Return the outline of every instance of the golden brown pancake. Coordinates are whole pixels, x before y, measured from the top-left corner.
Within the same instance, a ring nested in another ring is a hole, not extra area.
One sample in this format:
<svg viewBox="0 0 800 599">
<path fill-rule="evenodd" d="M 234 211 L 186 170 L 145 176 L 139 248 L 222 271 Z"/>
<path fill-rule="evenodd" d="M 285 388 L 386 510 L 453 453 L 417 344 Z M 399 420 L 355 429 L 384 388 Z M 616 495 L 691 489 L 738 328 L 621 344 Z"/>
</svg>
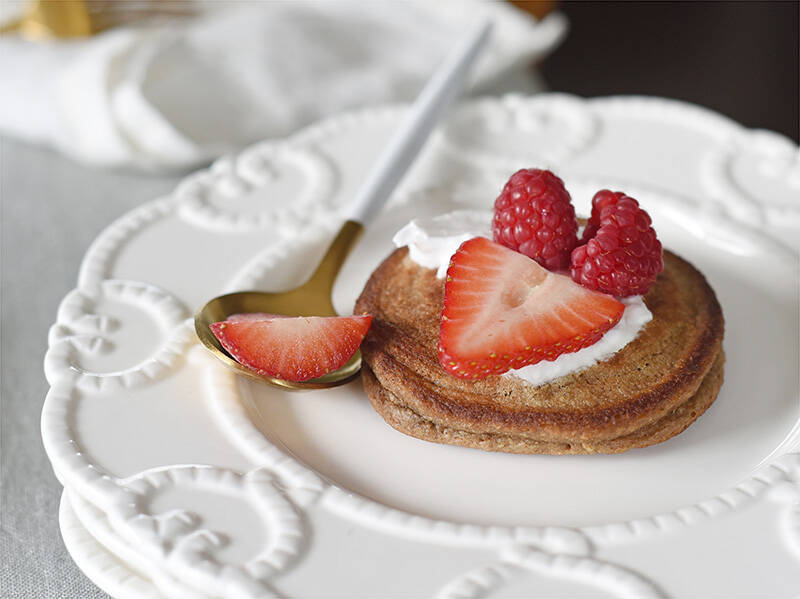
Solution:
<svg viewBox="0 0 800 599">
<path fill-rule="evenodd" d="M 362 346 L 364 387 L 376 411 L 395 429 L 424 440 L 515 453 L 615 453 L 664 441 L 685 429 L 715 400 L 722 382 L 724 356 L 721 349 L 725 321 L 715 295 L 701 273 L 677 255 L 664 251 L 664 269 L 644 299 L 654 317 L 631 343 L 603 362 L 535 387 L 516 377 L 491 376 L 479 381 L 464 381 L 449 374 L 440 366 L 437 353 L 439 326 L 443 296 L 443 281 L 435 277 L 435 271 L 419 266 L 408 258 L 407 248 L 396 249 L 373 273 L 355 305 L 355 313 L 372 313 L 373 323 Z"/>
</svg>

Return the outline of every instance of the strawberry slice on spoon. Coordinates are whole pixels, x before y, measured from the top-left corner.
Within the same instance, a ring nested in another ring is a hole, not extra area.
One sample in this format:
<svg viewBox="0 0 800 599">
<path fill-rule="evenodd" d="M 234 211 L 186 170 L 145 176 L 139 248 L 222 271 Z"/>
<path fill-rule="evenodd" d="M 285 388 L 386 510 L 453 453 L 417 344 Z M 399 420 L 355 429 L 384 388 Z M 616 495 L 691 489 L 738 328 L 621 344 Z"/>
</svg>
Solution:
<svg viewBox="0 0 800 599">
<path fill-rule="evenodd" d="M 226 321 L 211 323 L 210 328 L 227 352 L 238 362 L 260 376 L 268 376 L 296 382 L 317 378 L 344 366 L 358 349 L 371 324 L 372 316 L 292 317 L 257 313 L 253 314 L 233 314 Z"/>
<path fill-rule="evenodd" d="M 577 351 L 596 342 L 621 319 L 625 306 L 613 297 L 582 287 L 566 276 L 550 272 L 528 257 L 482 237 L 477 237 L 464 242 L 453 256 L 446 277 L 439 343 L 439 359 L 443 367 L 454 376 L 464 379 L 479 379 L 545 360 L 555 360 L 559 355 Z"/>
</svg>

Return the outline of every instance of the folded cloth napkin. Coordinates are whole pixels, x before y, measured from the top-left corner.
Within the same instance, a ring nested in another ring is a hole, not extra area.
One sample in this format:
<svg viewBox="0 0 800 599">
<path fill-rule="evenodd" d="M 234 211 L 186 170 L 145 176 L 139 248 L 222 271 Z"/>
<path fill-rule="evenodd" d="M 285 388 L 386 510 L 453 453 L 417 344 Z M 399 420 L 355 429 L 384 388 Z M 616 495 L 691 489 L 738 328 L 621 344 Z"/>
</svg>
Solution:
<svg viewBox="0 0 800 599">
<path fill-rule="evenodd" d="M 509 4 L 471 0 L 405 2 L 366 0 L 355 2 L 202 2 L 199 16 L 168 24 L 117 28 L 81 41 L 31 42 L 7 35 L 0 39 L 0 86 L 0 132 L 54 146 L 78 160 L 99 165 L 133 167 L 156 170 L 190 168 L 259 139 L 283 136 L 326 115 L 362 106 L 411 100 L 460 34 L 484 16 L 493 18 L 495 26 L 491 42 L 476 67 L 472 91 L 491 91 L 503 75 L 522 69 L 555 47 L 567 30 L 564 17 L 556 12 L 539 21 Z"/>
</svg>

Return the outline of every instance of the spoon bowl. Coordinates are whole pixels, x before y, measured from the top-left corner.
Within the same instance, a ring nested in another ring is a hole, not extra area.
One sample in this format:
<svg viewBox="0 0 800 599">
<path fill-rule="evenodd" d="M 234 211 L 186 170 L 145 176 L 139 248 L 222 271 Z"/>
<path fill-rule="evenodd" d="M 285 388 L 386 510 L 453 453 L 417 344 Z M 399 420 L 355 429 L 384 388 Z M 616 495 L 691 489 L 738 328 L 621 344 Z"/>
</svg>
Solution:
<svg viewBox="0 0 800 599">
<path fill-rule="evenodd" d="M 343 384 L 353 379 L 359 372 L 361 365 L 361 351 L 357 351 L 343 367 L 317 378 L 299 382 L 261 375 L 241 365 L 224 349 L 210 328 L 211 323 L 223 321 L 234 314 L 263 313 L 285 316 L 338 316 L 331 302 L 331 292 L 335 278 L 348 253 L 363 231 L 363 227 L 359 222 L 347 220 L 329 247 L 316 270 L 304 284 L 296 288 L 283 292 L 241 291 L 216 297 L 207 303 L 196 313 L 194 321 L 196 334 L 205 347 L 224 363 L 251 378 L 288 390 L 320 389 Z"/>
</svg>

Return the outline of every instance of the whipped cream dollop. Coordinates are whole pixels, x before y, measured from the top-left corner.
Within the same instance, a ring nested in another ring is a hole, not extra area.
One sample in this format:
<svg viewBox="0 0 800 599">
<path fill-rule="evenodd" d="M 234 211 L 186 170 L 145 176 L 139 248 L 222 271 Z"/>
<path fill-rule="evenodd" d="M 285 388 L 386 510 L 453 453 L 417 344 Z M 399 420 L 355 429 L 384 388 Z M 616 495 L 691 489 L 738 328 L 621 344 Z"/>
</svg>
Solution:
<svg viewBox="0 0 800 599">
<path fill-rule="evenodd" d="M 480 236 L 492 239 L 491 224 L 492 216 L 491 212 L 472 210 L 460 210 L 425 219 L 414 219 L 396 233 L 392 240 L 396 247 L 408 246 L 410 259 L 419 265 L 427 268 L 436 269 L 438 278 L 444 278 L 451 258 L 461 244 L 469 239 Z"/>
<path fill-rule="evenodd" d="M 451 258 L 463 241 L 479 236 L 492 239 L 491 223 L 492 211 L 460 210 L 430 218 L 414 219 L 396 233 L 392 241 L 398 247 L 408 246 L 410 259 L 420 266 L 436 270 L 438 278 L 444 278 Z M 596 343 L 573 353 L 563 354 L 553 361 L 544 361 L 507 372 L 501 376 L 517 377 L 532 385 L 540 385 L 566 375 L 592 366 L 611 357 L 633 340 L 653 317 L 640 295 L 621 299 L 626 307 L 619 322 Z"/>
</svg>

